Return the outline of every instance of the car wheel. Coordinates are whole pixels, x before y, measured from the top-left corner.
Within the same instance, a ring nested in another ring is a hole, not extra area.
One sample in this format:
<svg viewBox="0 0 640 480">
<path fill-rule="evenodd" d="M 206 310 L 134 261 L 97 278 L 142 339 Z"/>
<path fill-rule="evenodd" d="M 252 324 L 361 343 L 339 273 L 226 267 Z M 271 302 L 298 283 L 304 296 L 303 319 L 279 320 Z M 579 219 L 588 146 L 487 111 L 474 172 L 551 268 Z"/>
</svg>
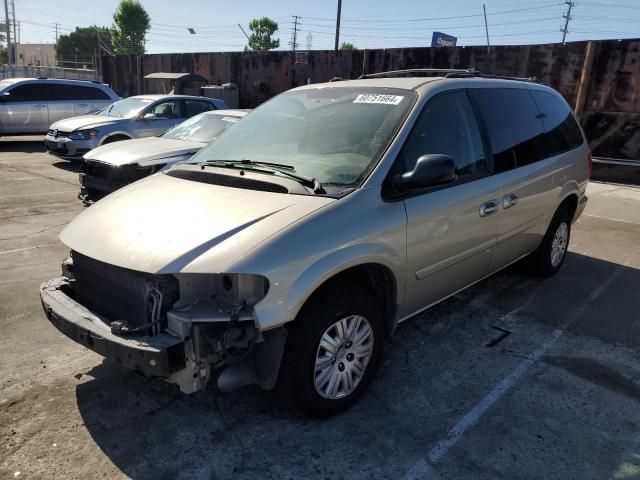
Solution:
<svg viewBox="0 0 640 480">
<path fill-rule="evenodd" d="M 310 301 L 290 327 L 280 376 L 282 386 L 291 403 L 304 414 L 315 416 L 329 416 L 344 410 L 354 403 L 368 386 L 379 363 L 384 347 L 384 332 L 382 314 L 375 297 L 363 291 L 342 288 L 338 289 L 327 289 Z"/>
<path fill-rule="evenodd" d="M 549 277 L 555 274 L 561 267 L 565 259 L 569 244 L 571 229 L 571 219 L 566 207 L 562 207 L 556 211 L 541 244 L 531 257 L 531 264 L 535 273 L 541 276 Z"/>
</svg>

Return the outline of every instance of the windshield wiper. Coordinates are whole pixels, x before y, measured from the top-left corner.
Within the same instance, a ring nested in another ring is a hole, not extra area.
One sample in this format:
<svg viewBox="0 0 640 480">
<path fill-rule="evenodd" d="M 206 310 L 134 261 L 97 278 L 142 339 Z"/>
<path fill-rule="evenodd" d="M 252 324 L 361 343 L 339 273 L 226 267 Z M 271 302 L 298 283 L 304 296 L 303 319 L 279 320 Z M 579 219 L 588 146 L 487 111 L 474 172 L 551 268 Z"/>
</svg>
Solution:
<svg viewBox="0 0 640 480">
<path fill-rule="evenodd" d="M 312 189 L 315 194 L 321 194 L 326 193 L 321 183 L 315 178 L 305 176 L 294 173 L 295 167 L 285 164 L 266 162 L 256 162 L 246 159 L 241 160 L 207 160 L 200 163 L 200 164 L 203 169 L 205 165 L 212 165 L 222 167 L 234 168 L 253 167 L 267 167 L 271 173 L 277 172 L 285 175 L 298 181 L 302 184 Z"/>
</svg>

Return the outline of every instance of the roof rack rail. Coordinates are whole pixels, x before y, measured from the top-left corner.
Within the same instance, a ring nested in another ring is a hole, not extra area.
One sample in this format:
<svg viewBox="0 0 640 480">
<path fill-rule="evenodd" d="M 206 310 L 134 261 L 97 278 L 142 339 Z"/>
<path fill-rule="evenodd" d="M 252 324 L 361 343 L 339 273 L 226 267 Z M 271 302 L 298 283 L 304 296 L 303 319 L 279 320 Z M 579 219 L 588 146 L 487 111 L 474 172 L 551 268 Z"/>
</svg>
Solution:
<svg viewBox="0 0 640 480">
<path fill-rule="evenodd" d="M 445 78 L 481 78 L 496 79 L 511 80 L 527 82 L 536 83 L 541 83 L 536 77 L 523 77 L 507 76 L 491 74 L 484 74 L 479 71 L 468 71 L 466 72 L 452 72 L 445 75 Z"/>
<path fill-rule="evenodd" d="M 463 69 L 447 69 L 423 68 L 421 69 L 407 69 L 381 72 L 361 75 L 357 79 L 380 78 L 406 75 L 409 74 L 440 74 L 447 78 L 481 78 L 496 79 L 511 80 L 535 83 L 542 83 L 535 77 L 523 77 L 507 76 L 491 74 L 485 74 L 473 68 Z"/>
<path fill-rule="evenodd" d="M 420 69 L 408 69 L 388 71 L 368 74 L 363 74 L 357 78 L 360 79 L 377 78 L 399 76 L 409 74 L 443 74 L 447 76 L 451 74 L 472 74 L 478 72 L 473 69 L 448 69 L 426 68 L 422 68 Z"/>
</svg>

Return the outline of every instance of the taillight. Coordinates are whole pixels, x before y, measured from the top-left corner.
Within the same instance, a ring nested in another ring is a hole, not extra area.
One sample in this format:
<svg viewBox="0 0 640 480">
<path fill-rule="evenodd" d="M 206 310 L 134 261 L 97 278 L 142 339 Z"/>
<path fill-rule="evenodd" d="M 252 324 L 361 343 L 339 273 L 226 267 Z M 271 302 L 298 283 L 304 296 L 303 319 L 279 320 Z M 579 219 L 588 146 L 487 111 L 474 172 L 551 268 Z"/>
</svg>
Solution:
<svg viewBox="0 0 640 480">
<path fill-rule="evenodd" d="M 588 158 L 589 176 L 591 177 L 593 165 L 592 154 L 590 150 L 588 154 Z"/>
</svg>

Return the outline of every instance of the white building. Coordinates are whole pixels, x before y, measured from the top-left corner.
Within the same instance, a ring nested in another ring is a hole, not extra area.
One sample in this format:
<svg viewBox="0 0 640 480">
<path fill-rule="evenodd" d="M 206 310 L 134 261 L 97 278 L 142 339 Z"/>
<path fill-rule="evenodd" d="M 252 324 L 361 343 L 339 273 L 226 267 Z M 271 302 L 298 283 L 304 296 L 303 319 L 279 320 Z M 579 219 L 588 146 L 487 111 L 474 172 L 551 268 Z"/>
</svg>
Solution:
<svg viewBox="0 0 640 480">
<path fill-rule="evenodd" d="M 16 65 L 25 66 L 31 65 L 36 66 L 56 66 L 55 51 L 55 44 L 16 44 Z"/>
</svg>

